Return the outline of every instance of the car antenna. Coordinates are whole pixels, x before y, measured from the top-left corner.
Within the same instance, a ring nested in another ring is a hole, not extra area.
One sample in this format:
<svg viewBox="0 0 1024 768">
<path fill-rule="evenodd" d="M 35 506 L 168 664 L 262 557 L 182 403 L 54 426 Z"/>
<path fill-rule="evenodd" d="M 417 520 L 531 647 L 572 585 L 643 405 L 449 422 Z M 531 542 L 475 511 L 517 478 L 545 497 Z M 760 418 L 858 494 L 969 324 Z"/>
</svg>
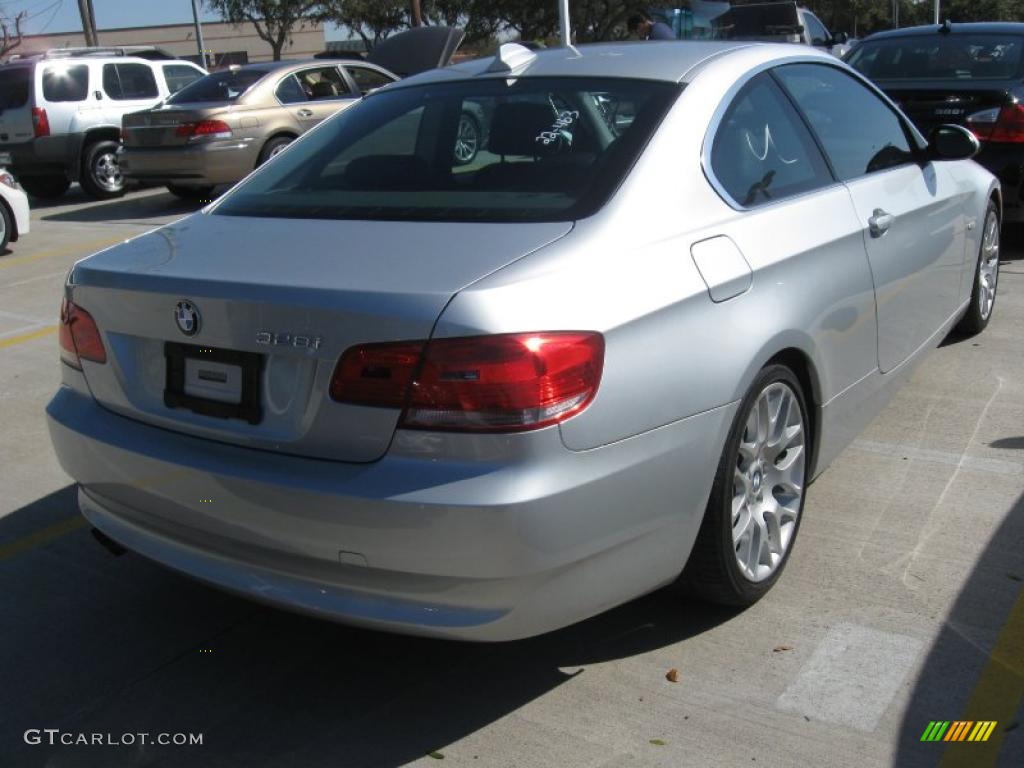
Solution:
<svg viewBox="0 0 1024 768">
<path fill-rule="evenodd" d="M 536 53 L 518 43 L 505 43 L 500 46 L 492 62 L 485 71 L 489 73 L 498 72 L 509 73 L 524 67 L 536 58 Z"/>
</svg>

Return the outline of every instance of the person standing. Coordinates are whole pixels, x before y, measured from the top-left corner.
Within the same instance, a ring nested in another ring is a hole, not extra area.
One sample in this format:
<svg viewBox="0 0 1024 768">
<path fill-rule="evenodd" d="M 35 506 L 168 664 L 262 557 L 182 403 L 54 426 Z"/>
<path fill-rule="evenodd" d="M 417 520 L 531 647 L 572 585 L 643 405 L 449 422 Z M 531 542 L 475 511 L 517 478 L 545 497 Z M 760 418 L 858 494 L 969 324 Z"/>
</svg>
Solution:
<svg viewBox="0 0 1024 768">
<path fill-rule="evenodd" d="M 642 40 L 677 40 L 675 33 L 667 24 L 655 20 L 645 11 L 640 11 L 629 17 L 627 21 L 627 28 L 631 35 L 635 35 Z"/>
</svg>

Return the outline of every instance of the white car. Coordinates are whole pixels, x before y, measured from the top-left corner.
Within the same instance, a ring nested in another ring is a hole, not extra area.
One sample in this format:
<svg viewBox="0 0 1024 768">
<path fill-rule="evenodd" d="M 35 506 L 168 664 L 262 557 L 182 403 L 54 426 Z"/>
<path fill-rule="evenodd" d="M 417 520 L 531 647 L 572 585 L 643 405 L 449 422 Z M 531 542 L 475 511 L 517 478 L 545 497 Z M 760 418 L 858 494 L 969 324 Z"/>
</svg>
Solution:
<svg viewBox="0 0 1024 768">
<path fill-rule="evenodd" d="M 89 196 L 100 198 L 116 197 L 123 193 L 123 179 L 117 160 L 122 115 L 151 107 L 207 73 L 189 61 L 167 58 L 168 54 L 150 47 L 54 49 L 43 54 L 19 58 L 0 66 L 0 151 L 11 153 L 11 169 L 28 193 L 39 198 L 59 198 L 75 180 Z"/>
<path fill-rule="evenodd" d="M 0 253 L 5 249 L 9 242 L 17 241 L 21 236 L 28 234 L 30 228 L 30 208 L 27 195 L 13 175 L 4 168 L 0 166 Z"/>
</svg>

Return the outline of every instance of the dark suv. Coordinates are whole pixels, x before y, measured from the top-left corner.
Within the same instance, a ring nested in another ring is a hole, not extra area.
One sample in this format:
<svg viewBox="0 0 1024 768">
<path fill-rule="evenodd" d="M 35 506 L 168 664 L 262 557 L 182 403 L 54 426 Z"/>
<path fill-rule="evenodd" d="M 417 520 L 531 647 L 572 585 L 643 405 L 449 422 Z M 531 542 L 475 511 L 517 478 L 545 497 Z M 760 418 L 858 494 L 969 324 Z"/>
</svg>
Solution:
<svg viewBox="0 0 1024 768">
<path fill-rule="evenodd" d="M 968 127 L 982 143 L 982 151 L 975 159 L 1001 179 L 1004 198 L 1004 221 L 1024 221 L 1024 29 L 1024 23 L 947 23 L 940 26 L 925 26 L 882 32 L 865 39 L 847 57 L 848 63 L 870 78 L 901 106 L 925 136 L 941 124 L 954 123 Z"/>
</svg>

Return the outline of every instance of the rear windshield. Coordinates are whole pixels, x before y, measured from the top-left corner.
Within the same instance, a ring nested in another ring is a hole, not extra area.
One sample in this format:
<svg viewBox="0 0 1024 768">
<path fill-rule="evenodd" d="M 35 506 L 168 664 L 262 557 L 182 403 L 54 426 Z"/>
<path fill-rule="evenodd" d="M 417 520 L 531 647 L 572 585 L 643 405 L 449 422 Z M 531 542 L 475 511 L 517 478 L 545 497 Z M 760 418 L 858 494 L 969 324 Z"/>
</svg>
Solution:
<svg viewBox="0 0 1024 768">
<path fill-rule="evenodd" d="M 883 39 L 863 42 L 855 48 L 847 62 L 869 78 L 883 80 L 907 80 L 922 79 L 945 80 L 1004 80 L 1021 78 L 1023 38 L 992 34 L 937 34 L 925 36 L 913 36 Z"/>
<path fill-rule="evenodd" d="M 520 222 L 566 220 L 588 216 L 600 208 L 623 179 L 681 89 L 677 84 L 621 79 L 557 78 L 490 79 L 381 90 L 322 125 L 230 193 L 216 209 L 216 214 L 304 218 Z"/>
<path fill-rule="evenodd" d="M 173 104 L 180 104 L 219 101 L 235 101 L 247 90 L 269 73 L 263 69 L 250 69 L 246 70 L 231 70 L 209 74 L 198 79 L 183 88 L 169 98 L 166 103 Z"/>
<path fill-rule="evenodd" d="M 24 67 L 0 67 L 0 109 L 18 108 L 24 106 L 28 100 L 31 69 Z"/>
</svg>

